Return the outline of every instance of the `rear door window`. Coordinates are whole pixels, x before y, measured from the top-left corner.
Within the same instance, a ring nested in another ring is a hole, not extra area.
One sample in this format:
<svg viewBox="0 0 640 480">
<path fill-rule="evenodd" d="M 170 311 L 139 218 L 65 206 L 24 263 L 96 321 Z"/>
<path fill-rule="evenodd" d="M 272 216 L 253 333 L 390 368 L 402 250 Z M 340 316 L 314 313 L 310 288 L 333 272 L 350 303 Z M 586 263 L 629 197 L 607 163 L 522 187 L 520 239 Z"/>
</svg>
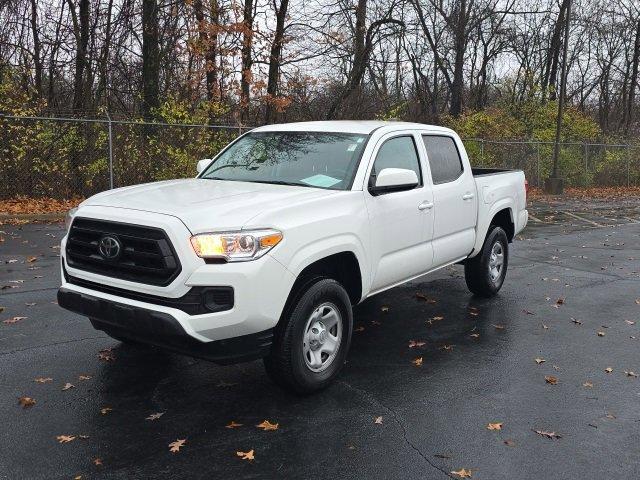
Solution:
<svg viewBox="0 0 640 480">
<path fill-rule="evenodd" d="M 426 149 L 431 172 L 432 178 L 434 184 L 439 184 L 451 182 L 459 178 L 463 171 L 463 165 L 457 147 L 453 138 L 448 136 L 428 135 L 423 135 L 422 137 Z"/>
</svg>

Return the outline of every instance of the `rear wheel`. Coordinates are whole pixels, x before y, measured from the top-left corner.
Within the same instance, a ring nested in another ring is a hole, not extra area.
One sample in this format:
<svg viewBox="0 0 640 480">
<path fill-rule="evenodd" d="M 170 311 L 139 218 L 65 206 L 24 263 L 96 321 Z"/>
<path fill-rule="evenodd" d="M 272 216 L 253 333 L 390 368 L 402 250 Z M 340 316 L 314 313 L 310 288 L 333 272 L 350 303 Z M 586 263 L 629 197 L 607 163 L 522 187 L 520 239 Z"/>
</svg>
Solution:
<svg viewBox="0 0 640 480">
<path fill-rule="evenodd" d="M 276 330 L 271 353 L 263 360 L 268 374 L 275 383 L 288 390 L 301 394 L 307 394 L 326 388 L 338 374 L 344 364 L 350 343 L 352 328 L 352 312 L 349 296 L 341 284 L 332 279 L 319 277 L 309 282 L 299 291 L 292 304 L 284 314 Z"/>
<path fill-rule="evenodd" d="M 504 282 L 508 265 L 508 238 L 505 232 L 501 227 L 493 226 L 488 233 L 481 251 L 476 257 L 469 259 L 465 262 L 465 280 L 470 291 L 475 294 L 485 297 L 491 297 L 498 293 Z"/>
</svg>

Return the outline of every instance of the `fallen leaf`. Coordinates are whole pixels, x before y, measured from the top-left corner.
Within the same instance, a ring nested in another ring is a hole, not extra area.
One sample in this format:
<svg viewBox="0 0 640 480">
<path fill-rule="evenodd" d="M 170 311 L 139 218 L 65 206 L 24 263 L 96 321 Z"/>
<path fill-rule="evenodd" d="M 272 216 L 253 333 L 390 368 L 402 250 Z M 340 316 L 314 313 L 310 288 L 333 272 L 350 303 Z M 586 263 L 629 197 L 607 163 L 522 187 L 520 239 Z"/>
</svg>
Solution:
<svg viewBox="0 0 640 480">
<path fill-rule="evenodd" d="M 158 413 L 154 413 L 145 418 L 147 420 L 153 421 L 158 419 L 162 416 L 163 416 L 165 412 L 160 412 Z"/>
<path fill-rule="evenodd" d="M 635 321 L 627 320 L 624 321 L 629 325 L 634 325 L 635 323 Z M 0 312 L 2 311 L 1 309 Z"/>
<path fill-rule="evenodd" d="M 603 370 L 607 373 L 611 373 L 613 372 L 613 368 L 612 367 L 608 367 Z"/>
<path fill-rule="evenodd" d="M 471 336 L 470 337 L 474 338 L 478 338 L 481 336 L 477 333 L 473 333 L 469 335 Z"/>
<path fill-rule="evenodd" d="M 419 357 L 415 359 L 412 362 L 414 365 L 419 367 L 422 366 L 423 362 L 423 357 Z"/>
<path fill-rule="evenodd" d="M 5 307 L 0 306 L 0 313 L 2 313 L 5 309 Z"/>
<path fill-rule="evenodd" d="M 522 312 L 528 315 L 534 315 L 536 314 L 532 312 L 525 309 L 521 310 L 524 311 Z"/>
<path fill-rule="evenodd" d="M 585 381 L 583 384 L 583 387 L 588 388 L 593 388 L 593 383 L 589 381 Z"/>
<path fill-rule="evenodd" d="M 29 302 L 24 304 L 26 305 L 24 306 L 29 307 L 35 307 L 36 305 L 36 303 L 34 302 Z"/>
<path fill-rule="evenodd" d="M 445 318 L 442 316 L 434 316 L 427 320 L 427 322 L 430 326 L 431 325 L 435 322 L 443 320 Z"/>
<path fill-rule="evenodd" d="M 113 353 L 111 348 L 107 348 L 107 349 L 100 350 L 98 353 L 98 358 L 103 361 L 108 362 L 114 361 L 115 357 Z"/>
<path fill-rule="evenodd" d="M 91 379 L 92 377 L 88 375 L 79 375 L 78 379 L 82 381 L 85 381 Z"/>
<path fill-rule="evenodd" d="M 19 398 L 18 402 L 24 409 L 29 408 L 35 405 L 37 403 L 36 402 L 33 398 L 24 396 Z"/>
<path fill-rule="evenodd" d="M 177 453 L 181 450 L 179 449 L 184 446 L 186 442 L 186 439 L 178 439 L 168 445 L 171 453 Z"/>
<path fill-rule="evenodd" d="M 381 310 L 383 313 L 387 313 L 389 311 L 389 307 L 385 306 L 383 306 L 382 305 Z"/>
<path fill-rule="evenodd" d="M 632 371 L 624 371 L 624 372 L 627 376 L 637 378 L 638 376 L 639 375 Z"/>
<path fill-rule="evenodd" d="M 502 428 L 503 423 L 487 423 L 489 424 L 485 427 L 489 430 L 501 430 Z"/>
<path fill-rule="evenodd" d="M 52 382 L 53 380 L 52 378 L 48 377 L 38 377 L 33 380 L 37 383 L 45 383 Z"/>
<path fill-rule="evenodd" d="M 545 376 L 545 379 L 546 383 L 553 385 L 555 385 L 559 382 L 558 381 L 557 377 L 553 376 Z"/>
<path fill-rule="evenodd" d="M 376 424 L 383 424 L 383 417 L 381 416 L 377 416 L 379 417 L 375 417 L 374 422 Z"/>
<path fill-rule="evenodd" d="M 639 305 L 640 305 L 640 298 L 639 298 L 635 300 L 635 303 Z"/>
<path fill-rule="evenodd" d="M 582 325 L 582 321 L 579 320 L 572 317 L 571 316 L 571 320 L 574 324 L 578 325 Z"/>
<path fill-rule="evenodd" d="M 101 409 L 100 412 L 102 415 L 106 415 L 112 411 L 113 409 L 110 407 L 105 407 Z"/>
<path fill-rule="evenodd" d="M 601 331 L 598 331 L 597 334 L 597 336 L 602 337 L 606 336 L 605 335 L 605 332 Z"/>
<path fill-rule="evenodd" d="M 236 423 L 236 422 L 232 420 L 229 424 L 224 427 L 230 429 L 231 429 L 239 427 L 243 425 L 244 424 Z"/>
<path fill-rule="evenodd" d="M 459 469 L 461 470 L 455 471 L 451 471 L 450 473 L 457 476 L 461 478 L 471 478 L 472 475 L 470 470 L 463 468 Z"/>
<path fill-rule="evenodd" d="M 419 292 L 415 294 L 417 298 L 425 301 L 430 304 L 434 304 L 437 303 L 436 300 L 429 297 Z"/>
<path fill-rule="evenodd" d="M 549 327 L 545 324 L 543 322 L 542 326 L 544 330 L 549 329 Z"/>
<path fill-rule="evenodd" d="M 508 439 L 503 442 L 506 446 L 512 447 L 515 447 L 515 442 L 509 439 Z"/>
<path fill-rule="evenodd" d="M 255 427 L 262 428 L 264 431 L 277 430 L 279 425 L 278 423 L 272 423 L 267 420 L 264 420 L 263 422 L 257 425 Z"/>
<path fill-rule="evenodd" d="M 26 259 L 26 260 L 28 263 L 32 263 L 36 261 L 39 258 L 36 256 L 28 256 Z"/>
<path fill-rule="evenodd" d="M 60 435 L 55 438 L 57 439 L 59 443 L 68 443 L 76 439 L 76 436 L 68 435 Z"/>
<path fill-rule="evenodd" d="M 561 297 L 556 300 L 556 305 L 563 305 L 565 303 L 565 299 Z"/>
<path fill-rule="evenodd" d="M 542 358 L 535 358 L 536 365 L 537 364 L 541 364 L 545 362 L 546 360 Z"/>
<path fill-rule="evenodd" d="M 496 325 L 497 324 L 492 324 L 493 327 L 498 330 L 504 330 L 505 328 L 505 326 L 500 324 Z"/>
<path fill-rule="evenodd" d="M 410 340 L 409 343 L 408 347 L 411 348 L 421 347 L 427 344 L 425 343 L 427 342 L 421 341 Z"/>
<path fill-rule="evenodd" d="M 613 414 L 611 413 L 607 413 L 605 416 L 605 418 L 610 419 L 614 419 L 618 418 Z"/>
<path fill-rule="evenodd" d="M 354 332 L 361 332 L 365 330 L 366 329 L 362 326 L 360 326 L 356 328 L 355 327 Z"/>
<path fill-rule="evenodd" d="M 75 387 L 74 386 L 74 385 L 70 383 L 67 382 L 62 388 L 63 391 L 68 390 Z"/>
<path fill-rule="evenodd" d="M 556 434 L 555 432 L 551 432 L 542 430 L 534 430 L 535 433 L 550 439 L 557 439 L 562 438 L 561 435 Z"/>
<path fill-rule="evenodd" d="M 13 318 L 7 319 L 2 322 L 5 324 L 13 324 L 19 322 L 28 318 L 29 317 L 23 316 L 14 316 Z"/>
<path fill-rule="evenodd" d="M 94 465 L 98 466 L 102 466 L 103 464 L 102 459 L 100 458 L 95 458 L 93 461 Z"/>
<path fill-rule="evenodd" d="M 452 351 L 454 347 L 454 345 L 446 344 L 439 348 L 442 350 L 448 351 Z"/>
<path fill-rule="evenodd" d="M 239 457 L 243 460 L 247 460 L 251 461 L 254 460 L 254 451 L 253 449 L 248 452 L 237 451 L 236 454 Z"/>
</svg>

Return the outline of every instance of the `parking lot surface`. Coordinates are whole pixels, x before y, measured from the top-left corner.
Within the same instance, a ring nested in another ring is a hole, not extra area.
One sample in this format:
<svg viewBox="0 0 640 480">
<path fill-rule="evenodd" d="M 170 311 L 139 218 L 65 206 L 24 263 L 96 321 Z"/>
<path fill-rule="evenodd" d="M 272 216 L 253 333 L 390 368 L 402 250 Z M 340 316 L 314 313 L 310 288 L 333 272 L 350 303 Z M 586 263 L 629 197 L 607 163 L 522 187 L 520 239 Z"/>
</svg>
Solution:
<svg viewBox="0 0 640 480">
<path fill-rule="evenodd" d="M 535 203 L 531 206 L 532 221 L 512 248 L 506 283 L 496 299 L 478 300 L 466 290 L 462 267 L 456 266 L 371 298 L 356 308 L 354 336 L 348 361 L 338 381 L 327 390 L 309 397 L 295 397 L 280 390 L 265 377 L 261 362 L 225 367 L 145 347 L 125 346 L 93 329 L 86 319 L 63 310 L 54 303 L 59 279 L 57 246 L 64 230 L 60 224 L 3 225 L 0 251 L 0 381 L 0 478 L 103 478 L 114 479 L 147 478 L 297 478 L 435 479 L 470 472 L 472 479 L 545 478 L 640 478 L 640 327 L 640 212 L 636 201 L 627 204 Z M 22 396 L 36 401 L 25 408 L 18 403 Z M 170 443 L 185 440 L 177 452 L 170 452 Z M 257 428 L 266 419 L 278 429 Z M 237 452 L 252 452 L 253 460 L 245 459 Z"/>
</svg>

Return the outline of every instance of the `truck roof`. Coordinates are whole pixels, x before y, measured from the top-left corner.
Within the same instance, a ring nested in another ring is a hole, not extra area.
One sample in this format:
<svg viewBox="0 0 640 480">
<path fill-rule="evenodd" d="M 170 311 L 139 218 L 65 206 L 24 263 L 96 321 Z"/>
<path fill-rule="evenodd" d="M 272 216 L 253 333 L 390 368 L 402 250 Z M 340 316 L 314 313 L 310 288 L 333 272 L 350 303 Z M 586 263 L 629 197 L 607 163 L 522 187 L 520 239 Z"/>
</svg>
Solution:
<svg viewBox="0 0 640 480">
<path fill-rule="evenodd" d="M 450 129 L 443 127 L 417 123 L 394 121 L 364 120 L 333 120 L 329 121 L 315 121 L 275 124 L 258 127 L 252 130 L 256 132 L 281 131 L 299 131 L 332 132 L 369 134 L 381 127 L 392 127 L 388 130 L 413 128 L 418 129 L 428 129 L 432 131 L 446 132 L 451 133 Z"/>
</svg>

